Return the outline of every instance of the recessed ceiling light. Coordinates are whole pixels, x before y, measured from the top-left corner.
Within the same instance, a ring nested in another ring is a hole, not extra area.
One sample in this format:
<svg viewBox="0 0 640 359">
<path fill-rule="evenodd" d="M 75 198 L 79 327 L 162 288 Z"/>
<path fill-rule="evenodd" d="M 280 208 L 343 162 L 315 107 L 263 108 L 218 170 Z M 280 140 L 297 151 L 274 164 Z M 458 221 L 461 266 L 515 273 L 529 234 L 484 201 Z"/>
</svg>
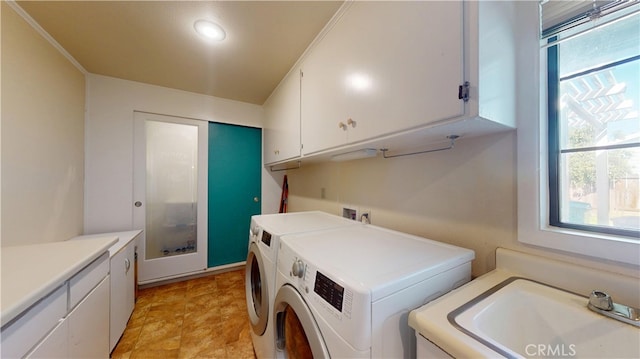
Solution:
<svg viewBox="0 0 640 359">
<path fill-rule="evenodd" d="M 194 23 L 194 27 L 196 31 L 201 35 L 209 39 L 220 41 L 224 40 L 226 36 L 224 29 L 219 25 L 210 21 L 204 20 L 199 20 Z"/>
</svg>

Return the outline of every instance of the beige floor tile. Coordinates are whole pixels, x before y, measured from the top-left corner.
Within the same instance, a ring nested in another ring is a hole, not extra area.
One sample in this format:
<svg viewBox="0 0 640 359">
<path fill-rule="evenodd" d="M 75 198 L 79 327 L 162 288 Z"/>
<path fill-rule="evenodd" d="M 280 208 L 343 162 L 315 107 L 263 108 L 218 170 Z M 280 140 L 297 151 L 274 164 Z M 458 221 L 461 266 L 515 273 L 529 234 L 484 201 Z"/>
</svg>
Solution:
<svg viewBox="0 0 640 359">
<path fill-rule="evenodd" d="M 249 319 L 246 312 L 244 270 L 238 270 L 212 276 L 208 276 L 146 289 L 139 291 L 135 309 L 124 333 L 112 354 L 112 359 L 164 358 L 199 359 L 205 358 L 212 359 L 216 358 L 233 359 L 240 358 L 255 359 L 250 333 Z"/>
</svg>

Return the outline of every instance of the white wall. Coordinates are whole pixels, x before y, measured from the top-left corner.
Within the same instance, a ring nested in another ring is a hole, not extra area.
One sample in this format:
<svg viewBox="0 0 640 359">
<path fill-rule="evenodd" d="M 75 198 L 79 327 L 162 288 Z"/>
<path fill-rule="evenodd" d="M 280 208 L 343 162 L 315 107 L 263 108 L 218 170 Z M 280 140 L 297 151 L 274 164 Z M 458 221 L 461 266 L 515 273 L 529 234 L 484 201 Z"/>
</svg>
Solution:
<svg viewBox="0 0 640 359">
<path fill-rule="evenodd" d="M 133 202 L 133 125 L 134 111 L 140 111 L 217 122 L 262 128 L 262 110 L 260 106 L 182 91 L 91 74 L 87 82 L 87 109 L 85 135 L 86 146 L 85 185 L 85 233 L 95 233 L 133 229 L 132 214 Z M 263 208 L 276 205 L 263 201 Z M 270 176 L 263 171 L 263 180 Z"/>
<path fill-rule="evenodd" d="M 511 132 L 480 138 L 459 141 L 453 150 L 391 159 L 376 158 L 346 162 L 311 165 L 288 173 L 291 211 L 318 209 L 341 215 L 341 204 L 348 204 L 371 210 L 373 224 L 406 232 L 472 249 L 476 252 L 476 259 L 473 263 L 473 274 L 478 275 L 495 268 L 494 248 L 516 240 L 516 221 L 515 134 Z M 320 198 L 324 188 L 325 198 Z"/>
<path fill-rule="evenodd" d="M 47 242 L 62 241 L 81 234 L 83 229 L 84 119 L 85 84 L 84 75 L 7 4 L 2 1 L 2 40 L 2 82 L 2 146 L 1 150 L 2 180 L 2 246 Z"/>
</svg>

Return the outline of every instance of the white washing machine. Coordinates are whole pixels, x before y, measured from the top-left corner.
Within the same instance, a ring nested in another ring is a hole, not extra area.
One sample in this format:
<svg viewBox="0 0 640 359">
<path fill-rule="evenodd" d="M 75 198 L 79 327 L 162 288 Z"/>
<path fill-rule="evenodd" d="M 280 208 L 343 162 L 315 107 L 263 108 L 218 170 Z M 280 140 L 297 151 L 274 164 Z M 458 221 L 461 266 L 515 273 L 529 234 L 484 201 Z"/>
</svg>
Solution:
<svg viewBox="0 0 640 359">
<path fill-rule="evenodd" d="M 272 312 L 275 295 L 276 262 L 280 237 L 285 234 L 314 231 L 333 228 L 352 226 L 364 226 L 360 223 L 352 220 L 318 211 L 311 212 L 296 212 L 292 213 L 259 215 L 252 216 L 250 227 L 249 246 L 245 272 L 246 278 L 245 283 L 247 308 L 252 328 L 252 338 L 255 352 L 258 358 L 273 358 L 275 354 L 274 337 L 273 327 L 269 321 Z"/>
<path fill-rule="evenodd" d="M 408 324 L 409 312 L 469 281 L 474 251 L 374 226 L 368 225 L 311 233 L 288 235 L 281 238 L 278 260 L 277 292 L 272 320 L 275 330 L 276 356 L 282 358 L 298 356 L 320 358 L 415 358 L 415 334 Z"/>
</svg>

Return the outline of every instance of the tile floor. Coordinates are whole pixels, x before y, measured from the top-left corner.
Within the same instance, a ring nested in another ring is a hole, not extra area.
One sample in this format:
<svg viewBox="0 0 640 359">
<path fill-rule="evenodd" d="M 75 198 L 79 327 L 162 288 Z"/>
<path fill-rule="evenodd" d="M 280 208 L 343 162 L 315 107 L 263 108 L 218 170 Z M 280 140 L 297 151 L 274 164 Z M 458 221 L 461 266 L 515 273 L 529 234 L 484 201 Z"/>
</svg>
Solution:
<svg viewBox="0 0 640 359">
<path fill-rule="evenodd" d="M 250 333 L 250 326 L 246 310 L 244 275 L 243 269 L 140 290 L 134 311 L 121 340 L 116 346 L 111 357 L 115 359 L 131 359 L 138 358 L 151 359 L 160 358 L 164 359 L 177 358 L 255 358 Z"/>
</svg>

